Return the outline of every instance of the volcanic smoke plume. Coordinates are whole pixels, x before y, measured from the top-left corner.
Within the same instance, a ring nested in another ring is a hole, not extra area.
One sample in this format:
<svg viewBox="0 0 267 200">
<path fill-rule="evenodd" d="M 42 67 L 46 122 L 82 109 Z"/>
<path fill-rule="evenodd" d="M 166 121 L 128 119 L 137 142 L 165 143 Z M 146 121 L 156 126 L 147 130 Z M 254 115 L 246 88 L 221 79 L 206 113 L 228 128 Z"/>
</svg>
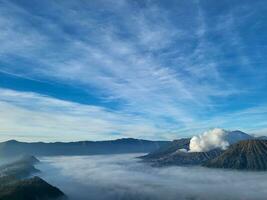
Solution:
<svg viewBox="0 0 267 200">
<path fill-rule="evenodd" d="M 189 151 L 192 152 L 205 152 L 213 149 L 218 148 L 225 150 L 229 145 L 229 143 L 227 140 L 227 136 L 229 133 L 229 132 L 222 129 L 216 128 L 205 132 L 202 134 L 197 136 L 193 136 L 191 140 L 190 139 Z"/>
</svg>

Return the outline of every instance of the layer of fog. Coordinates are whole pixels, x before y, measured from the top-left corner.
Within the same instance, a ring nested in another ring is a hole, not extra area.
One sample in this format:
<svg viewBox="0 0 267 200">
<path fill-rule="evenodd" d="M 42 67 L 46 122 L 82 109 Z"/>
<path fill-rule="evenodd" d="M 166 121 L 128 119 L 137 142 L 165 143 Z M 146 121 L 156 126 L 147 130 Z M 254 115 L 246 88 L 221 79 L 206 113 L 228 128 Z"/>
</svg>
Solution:
<svg viewBox="0 0 267 200">
<path fill-rule="evenodd" d="M 200 200 L 204 199 L 229 200 L 233 199 L 236 200 L 257 200 L 266 199 L 267 193 L 267 172 L 248 172 L 228 171 L 198 167 L 177 167 L 155 168 L 139 162 L 134 158 L 138 155 L 127 155 L 84 156 L 60 157 L 49 157 L 41 158 L 42 163 L 37 167 L 43 171 L 41 175 L 45 180 L 58 187 L 72 200 L 124 200 L 128 199 L 139 200 L 137 199 L 154 200 Z"/>
</svg>

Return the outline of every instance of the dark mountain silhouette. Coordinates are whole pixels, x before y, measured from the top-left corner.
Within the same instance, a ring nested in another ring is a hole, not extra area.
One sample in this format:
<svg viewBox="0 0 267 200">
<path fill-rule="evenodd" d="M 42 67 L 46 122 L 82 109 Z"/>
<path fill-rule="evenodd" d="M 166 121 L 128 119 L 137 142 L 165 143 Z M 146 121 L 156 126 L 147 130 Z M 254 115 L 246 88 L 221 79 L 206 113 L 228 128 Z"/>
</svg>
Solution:
<svg viewBox="0 0 267 200">
<path fill-rule="evenodd" d="M 242 141 L 238 143 L 233 145 L 222 154 L 219 156 L 211 160 L 204 164 L 204 166 L 208 167 L 219 168 L 227 168 L 243 170 L 267 170 L 267 141 L 263 140 L 249 140 L 245 141 Z"/>
<path fill-rule="evenodd" d="M 49 184 L 42 179 L 38 177 L 30 177 L 33 173 L 40 172 L 33 166 L 40 161 L 33 156 L 24 156 L 14 160 L 10 163 L 6 164 L 0 166 L 0 200 L 39 200 L 56 199 L 59 197 L 65 197 L 63 193 L 57 188 Z"/>
<path fill-rule="evenodd" d="M 168 141 L 155 141 L 143 140 L 128 138 L 123 139 L 114 140 L 106 141 L 86 141 L 63 143 L 64 142 L 47 143 L 39 142 L 29 143 L 23 142 L 19 142 L 15 140 L 11 140 L 6 142 L 0 143 L 0 156 L 5 157 L 15 156 L 19 155 L 28 154 L 36 156 L 63 155 L 82 155 L 105 154 L 130 153 L 145 153 L 157 150 L 162 146 L 168 144 Z"/>
<path fill-rule="evenodd" d="M 0 185 L 0 200 L 39 200 L 56 199 L 64 196 L 63 192 L 62 192 L 57 188 L 52 186 L 42 179 L 38 177 L 34 177 L 32 178 L 23 180 L 19 180 L 8 184 L 2 185 Z"/>
</svg>

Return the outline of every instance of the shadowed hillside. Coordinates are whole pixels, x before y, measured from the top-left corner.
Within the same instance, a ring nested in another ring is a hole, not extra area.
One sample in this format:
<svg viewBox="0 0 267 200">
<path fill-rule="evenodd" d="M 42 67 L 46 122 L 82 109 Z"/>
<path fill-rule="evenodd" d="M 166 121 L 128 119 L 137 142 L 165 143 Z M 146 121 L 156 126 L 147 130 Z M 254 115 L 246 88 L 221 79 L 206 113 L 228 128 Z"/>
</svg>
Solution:
<svg viewBox="0 0 267 200">
<path fill-rule="evenodd" d="M 267 170 L 267 141 L 263 140 L 249 140 L 245 141 L 242 141 L 238 143 L 233 145 L 227 150 L 222 154 L 220 156 L 213 159 L 204 164 L 204 166 L 216 168 L 227 168 L 245 170 Z"/>
<path fill-rule="evenodd" d="M 57 199 L 65 195 L 57 188 L 52 186 L 42 179 L 38 177 L 34 177 L 29 179 L 21 180 L 16 181 L 11 184 L 9 183 L 2 186 L 0 186 L 0 200 L 40 200 Z"/>
<path fill-rule="evenodd" d="M 141 158 L 146 159 L 157 159 L 162 157 L 163 156 L 171 154 L 175 152 L 179 149 L 184 149 L 189 150 L 189 148 L 190 138 L 185 138 L 181 139 L 175 140 L 163 146 L 157 150 L 150 153 L 146 155 L 141 157 Z"/>
<path fill-rule="evenodd" d="M 57 188 L 51 185 L 42 179 L 38 177 L 29 177 L 33 174 L 40 171 L 33 166 L 40 161 L 32 156 L 24 156 L 10 163 L 0 166 L 0 200 L 38 200 L 57 199 L 60 197 L 65 197 L 63 193 Z"/>
<path fill-rule="evenodd" d="M 0 177 L 9 176 L 17 178 L 23 178 L 28 176 L 32 174 L 32 173 L 36 173 L 40 171 L 34 167 L 35 164 L 39 162 L 39 160 L 32 156 L 24 156 L 20 158 L 19 158 L 14 161 L 10 163 L 5 164 L 0 166 Z"/>
</svg>

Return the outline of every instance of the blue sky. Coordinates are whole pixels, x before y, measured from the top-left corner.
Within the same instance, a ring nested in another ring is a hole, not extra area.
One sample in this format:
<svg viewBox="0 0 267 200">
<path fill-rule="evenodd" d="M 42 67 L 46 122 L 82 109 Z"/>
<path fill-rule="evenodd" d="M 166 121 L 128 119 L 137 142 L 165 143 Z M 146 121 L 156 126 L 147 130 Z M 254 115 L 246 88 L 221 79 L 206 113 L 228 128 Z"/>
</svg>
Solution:
<svg viewBox="0 0 267 200">
<path fill-rule="evenodd" d="M 263 0 L 224 0 L 220 1 L 208 0 L 98 0 L 66 0 L 62 1 L 48 0 L 44 1 L 34 0 L 0 0 L 0 140 L 15 139 L 26 141 L 51 141 L 100 140 L 130 137 L 149 139 L 171 139 L 195 135 L 207 129 L 218 127 L 228 129 L 238 129 L 254 134 L 267 135 L 267 79 L 266 55 L 267 51 L 267 2 Z"/>
</svg>

